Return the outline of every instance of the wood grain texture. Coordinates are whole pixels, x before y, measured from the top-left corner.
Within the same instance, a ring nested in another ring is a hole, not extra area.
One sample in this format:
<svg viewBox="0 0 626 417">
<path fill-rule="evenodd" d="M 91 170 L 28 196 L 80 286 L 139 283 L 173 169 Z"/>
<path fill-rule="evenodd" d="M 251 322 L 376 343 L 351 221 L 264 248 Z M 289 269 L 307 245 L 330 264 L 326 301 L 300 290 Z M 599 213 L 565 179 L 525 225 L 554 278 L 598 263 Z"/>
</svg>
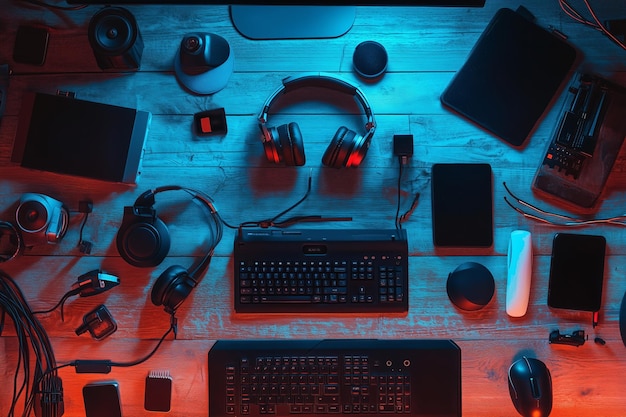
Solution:
<svg viewBox="0 0 626 417">
<path fill-rule="evenodd" d="M 171 416 L 208 416 L 208 351 L 217 338 L 452 338 L 462 347 L 463 409 L 464 416 L 517 416 L 507 389 L 507 367 L 523 354 L 543 359 L 551 369 L 554 385 L 554 416 L 626 416 L 626 350 L 620 338 L 618 320 L 620 303 L 626 290 L 626 241 L 623 227 L 597 226 L 574 230 L 607 237 L 607 253 L 600 325 L 593 330 L 590 314 L 549 308 L 546 303 L 552 239 L 555 233 L 566 229 L 545 225 L 520 216 L 505 203 L 503 181 L 520 197 L 546 209 L 569 213 L 567 209 L 533 194 L 530 186 L 563 102 L 558 98 L 523 149 L 515 149 L 443 108 L 438 98 L 465 59 L 491 17 L 500 7 L 518 7 L 502 0 L 490 0 L 482 9 L 360 7 L 352 30 L 337 39 L 252 41 L 243 37 L 231 26 L 227 6 L 128 7 L 136 18 L 145 43 L 140 72 L 107 74 L 98 68 L 87 40 L 87 25 L 97 6 L 71 12 L 55 12 L 16 0 L 7 1 L 0 16 L 0 63 L 10 63 L 12 72 L 5 113 L 0 122 L 0 219 L 11 220 L 20 194 L 39 191 L 61 200 L 72 210 L 68 233 L 58 245 L 35 247 L 0 267 L 17 281 L 35 311 L 54 306 L 81 273 L 100 268 L 120 276 L 121 286 L 94 298 L 70 298 L 65 305 L 63 322 L 58 310 L 40 317 L 50 336 L 58 363 L 102 357 L 125 363 L 149 353 L 169 326 L 169 315 L 149 301 L 153 282 L 169 264 L 191 265 L 203 252 L 207 234 L 202 209 L 181 192 L 158 194 L 157 209 L 171 231 L 172 249 L 161 266 L 145 269 L 130 267 L 120 258 L 114 243 L 124 206 L 131 205 L 142 191 L 168 184 L 179 184 L 209 193 L 222 217 L 231 224 L 271 217 L 301 198 L 311 177 L 311 195 L 292 215 L 353 216 L 353 222 L 332 223 L 331 227 L 393 228 L 399 167 L 392 153 L 393 134 L 413 133 L 415 149 L 400 183 L 403 212 L 417 192 L 420 202 L 405 224 L 409 236 L 410 310 L 406 315 L 236 315 L 233 310 L 233 230 L 227 228 L 206 274 L 178 312 L 179 330 L 177 341 L 168 336 L 152 359 L 133 368 L 114 368 L 110 375 L 76 374 L 72 368 L 62 368 L 66 417 L 84 416 L 81 389 L 89 381 L 118 380 L 124 416 L 154 416 L 143 409 L 144 380 L 150 369 L 168 369 L 174 378 Z M 23 92 L 32 91 L 53 93 L 57 90 L 75 91 L 79 98 L 150 111 L 153 115 L 138 185 L 128 186 L 27 170 L 9 163 Z M 323 169 L 320 158 L 340 124 L 363 130 L 364 121 L 359 108 L 341 94 L 310 89 L 289 95 L 271 115 L 271 125 L 297 120 L 303 133 L 308 164 L 300 169 L 277 166 L 265 162 L 256 118 L 264 101 L 280 84 L 281 78 L 307 71 L 330 72 L 360 85 L 371 104 L 379 126 L 363 166 L 354 170 Z M 440 250 L 432 244 L 430 200 L 430 167 L 437 162 L 486 162 L 492 165 L 494 183 L 494 246 L 486 249 Z M 225 89 L 211 96 L 190 95 L 175 79 L 172 61 L 182 34 L 195 30 L 216 32 L 228 39 L 235 54 L 235 71 Z M 556 1 L 524 0 L 519 2 L 535 14 L 540 25 L 558 29 L 585 54 L 583 66 L 626 85 L 626 53 L 595 31 L 573 21 L 561 11 Z M 509 233 L 519 228 L 533 232 L 533 283 L 528 314 L 513 320 L 505 314 L 506 260 Z M 481 262 L 495 275 L 496 295 L 485 309 L 470 314 L 456 309 L 446 297 L 445 282 L 449 272 L 466 260 Z M 45 64 L 40 67 L 15 63 L 11 55 L 16 29 L 20 23 L 44 24 L 50 28 L 50 44 Z M 386 46 L 389 56 L 389 70 L 378 83 L 364 83 L 352 71 L 352 51 L 361 41 L 373 39 Z M 0 379 L 0 415 L 7 415 L 17 351 L 14 328 L 8 322 L 0 338 Z M 626 152 L 622 149 L 595 217 L 623 214 L 626 201 Z M 118 322 L 118 332 L 101 342 L 74 333 L 86 312 L 103 302 Z M 192 115 L 200 110 L 225 107 L 229 132 L 224 136 L 198 137 L 191 132 Z M 581 348 L 548 344 L 548 333 L 557 328 L 566 333 L 583 328 L 590 338 Z M 77 248 L 82 215 L 75 212 L 81 199 L 92 199 L 95 207 L 84 228 L 84 238 L 95 243 L 90 256 L 81 255 Z M 625 17 L 626 2 L 595 2 L 600 17 Z M 604 346 L 592 342 L 596 335 L 607 341 Z"/>
</svg>

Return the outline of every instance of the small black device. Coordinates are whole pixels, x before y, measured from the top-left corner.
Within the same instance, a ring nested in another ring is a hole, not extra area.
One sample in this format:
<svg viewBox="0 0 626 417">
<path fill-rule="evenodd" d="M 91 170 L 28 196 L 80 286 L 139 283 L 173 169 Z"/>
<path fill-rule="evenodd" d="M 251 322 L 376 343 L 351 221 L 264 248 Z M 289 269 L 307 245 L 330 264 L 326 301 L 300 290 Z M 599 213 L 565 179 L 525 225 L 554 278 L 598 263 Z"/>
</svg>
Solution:
<svg viewBox="0 0 626 417">
<path fill-rule="evenodd" d="M 194 114 L 194 133 L 199 136 L 218 135 L 225 135 L 227 132 L 227 122 L 224 108 L 217 108 L 200 112 Z"/>
<path fill-rule="evenodd" d="M 119 389 L 119 384 L 115 381 L 103 381 L 86 384 L 83 388 L 83 397 L 86 417 L 122 417 Z"/>
<path fill-rule="evenodd" d="M 91 18 L 88 29 L 88 39 L 99 67 L 104 70 L 121 71 L 135 71 L 139 69 L 144 46 L 143 40 L 134 16 L 129 10 L 121 7 L 104 7 Z"/>
<path fill-rule="evenodd" d="M 219 340 L 211 347 L 208 356 L 209 417 L 224 417 L 232 415 L 258 417 L 267 415 L 288 416 L 337 415 L 420 416 L 461 417 L 461 349 L 451 340 L 439 339 L 405 339 L 390 340 L 372 339 L 298 340 Z M 263 389 L 256 381 L 275 381 L 267 384 L 267 390 L 276 391 L 277 396 L 254 394 Z M 274 401 L 274 397 L 283 397 L 284 401 Z"/>
<path fill-rule="evenodd" d="M 376 128 L 374 117 L 370 105 L 362 91 L 356 86 L 331 74 L 317 73 L 305 73 L 300 75 L 286 78 L 282 80 L 282 85 L 267 98 L 258 117 L 259 124 L 262 134 L 262 141 L 266 157 L 270 162 L 292 166 L 303 166 L 306 161 L 302 134 L 297 123 L 293 122 L 273 127 L 267 125 L 270 110 L 280 97 L 287 93 L 307 87 L 324 88 L 351 95 L 360 105 L 366 118 L 364 133 L 360 134 L 344 126 L 338 128 L 322 157 L 323 165 L 334 168 L 359 166 L 365 157 Z"/>
<path fill-rule="evenodd" d="M 88 331 L 94 340 L 101 340 L 114 333 L 117 329 L 117 324 L 110 312 L 105 305 L 101 304 L 83 316 L 83 323 L 74 331 L 78 336 Z"/>
<path fill-rule="evenodd" d="M 534 358 L 522 357 L 513 363 L 508 370 L 508 381 L 509 391 L 514 407 L 522 417 L 548 417 L 551 412 L 553 403 L 553 391 L 551 375 L 549 370 L 545 363 L 538 359 Z"/>
<path fill-rule="evenodd" d="M 147 411 L 157 411 L 166 412 L 170 411 L 171 405 L 172 378 L 168 370 L 152 370 L 146 378 L 145 384 L 144 407 Z"/>
<path fill-rule="evenodd" d="M 483 308 L 490 302 L 495 292 L 495 281 L 490 271 L 482 264 L 475 262 L 464 262 L 448 275 L 446 286 L 447 294 L 454 305 L 463 310 L 468 311 L 475 311 Z"/>
<path fill-rule="evenodd" d="M 548 290 L 548 307 L 595 312 L 600 311 L 602 294 L 606 244 L 606 239 L 602 236 L 568 233 L 558 233 L 554 236 L 552 250 Z"/>
<path fill-rule="evenodd" d="M 383 313 L 398 313 L 408 311 L 408 244 L 406 231 L 369 229 L 358 230 L 328 229 L 275 230 L 271 229 L 243 229 L 237 234 L 234 244 L 234 271 L 235 311 L 239 313 Z"/>
<path fill-rule="evenodd" d="M 481 163 L 437 163 L 432 166 L 432 179 L 431 184 L 432 204 L 433 241 L 436 246 L 443 247 L 490 247 L 493 243 L 493 207 L 492 174 L 490 165 Z"/>
<path fill-rule="evenodd" d="M 386 50 L 383 45 L 375 41 L 370 40 L 359 43 L 353 52 L 353 66 L 355 71 L 360 77 L 370 81 L 381 77 L 387 69 L 388 55 Z"/>
<path fill-rule="evenodd" d="M 39 26 L 27 25 L 19 25 L 16 35 L 13 53 L 13 58 L 16 62 L 41 66 L 45 63 L 49 40 L 49 33 L 47 28 Z"/>
<path fill-rule="evenodd" d="M 151 267 L 159 265 L 166 257 L 170 248 L 170 236 L 167 226 L 158 216 L 154 208 L 155 200 L 155 195 L 163 192 L 179 190 L 188 193 L 208 210 L 207 215 L 212 233 L 209 246 L 200 261 L 189 269 L 179 265 L 172 265 L 161 273 L 154 285 L 151 294 L 151 300 L 156 306 L 163 305 L 166 311 L 172 313 L 186 298 L 197 284 L 198 280 L 209 264 L 215 247 L 219 243 L 222 233 L 222 223 L 210 197 L 199 191 L 179 186 L 164 186 L 146 191 L 137 198 L 133 206 L 125 206 L 122 223 L 116 237 L 116 245 L 121 257 L 130 264 L 137 267 Z"/>
<path fill-rule="evenodd" d="M 577 330 L 571 334 L 561 334 L 559 330 L 557 329 L 551 332 L 549 336 L 549 344 L 561 344 L 578 347 L 584 344 L 587 339 L 584 330 Z"/>
<path fill-rule="evenodd" d="M 403 165 L 407 163 L 409 158 L 413 155 L 413 134 L 397 134 L 393 136 L 393 153 L 400 158 L 400 161 Z"/>
</svg>

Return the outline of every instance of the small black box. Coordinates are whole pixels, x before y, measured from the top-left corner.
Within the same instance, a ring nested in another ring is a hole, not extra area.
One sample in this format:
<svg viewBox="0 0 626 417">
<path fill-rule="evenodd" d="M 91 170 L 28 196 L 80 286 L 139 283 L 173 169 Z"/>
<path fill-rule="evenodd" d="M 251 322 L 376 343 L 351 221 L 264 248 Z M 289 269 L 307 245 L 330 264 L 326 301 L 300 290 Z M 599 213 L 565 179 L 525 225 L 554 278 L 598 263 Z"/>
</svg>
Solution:
<svg viewBox="0 0 626 417">
<path fill-rule="evenodd" d="M 16 62 L 41 66 L 44 64 L 47 52 L 49 38 L 49 34 L 46 28 L 27 25 L 20 25 L 17 31 L 15 41 L 13 53 L 13 58 Z"/>
</svg>

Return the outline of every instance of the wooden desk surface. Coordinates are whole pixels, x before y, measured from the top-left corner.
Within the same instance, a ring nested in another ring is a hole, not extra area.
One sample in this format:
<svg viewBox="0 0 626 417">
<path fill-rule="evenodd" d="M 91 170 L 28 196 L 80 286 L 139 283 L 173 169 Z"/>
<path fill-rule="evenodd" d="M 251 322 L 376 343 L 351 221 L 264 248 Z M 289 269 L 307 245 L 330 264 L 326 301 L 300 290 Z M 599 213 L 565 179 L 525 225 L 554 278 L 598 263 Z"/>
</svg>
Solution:
<svg viewBox="0 0 626 417">
<path fill-rule="evenodd" d="M 58 310 L 40 317 L 52 341 L 59 364 L 78 359 L 134 360 L 147 354 L 169 326 L 169 315 L 149 301 L 153 283 L 166 265 L 189 265 L 202 253 L 206 236 L 204 216 L 183 192 L 159 194 L 156 207 L 172 233 L 172 250 L 161 266 L 145 269 L 129 266 L 119 256 L 114 243 L 124 206 L 131 205 L 141 192 L 161 185 L 180 184 L 209 193 L 223 218 L 232 224 L 271 217 L 302 197 L 310 174 L 312 178 L 312 195 L 292 213 L 352 216 L 353 222 L 335 223 L 330 227 L 394 227 L 398 166 L 392 151 L 392 135 L 413 133 L 416 147 L 401 182 L 403 210 L 407 210 L 413 195 L 420 193 L 419 204 L 406 223 L 410 247 L 410 309 L 406 316 L 238 316 L 233 312 L 232 229 L 227 229 L 205 276 L 180 309 L 178 340 L 167 339 L 149 361 L 132 368 L 116 368 L 108 375 L 76 374 L 73 368 L 60 369 L 65 395 L 65 417 L 84 415 L 81 388 L 87 383 L 100 380 L 118 380 L 125 416 L 153 415 L 143 409 L 144 380 L 150 369 L 169 370 L 173 377 L 172 416 L 206 416 L 208 412 L 207 354 L 214 340 L 224 338 L 451 338 L 462 347 L 463 414 L 467 416 L 516 416 L 507 387 L 507 370 L 512 361 L 524 354 L 542 359 L 551 370 L 554 387 L 553 416 L 622 416 L 626 414 L 626 351 L 618 330 L 619 305 L 626 290 L 626 244 L 623 227 L 596 226 L 574 230 L 607 237 L 605 280 L 599 326 L 592 328 L 590 314 L 548 308 L 546 301 L 552 238 L 556 232 L 570 229 L 552 227 L 523 218 L 504 203 L 503 180 L 521 197 L 550 210 L 567 211 L 532 194 L 531 182 L 561 107 L 558 101 L 522 150 L 514 149 L 441 107 L 439 96 L 496 10 L 510 2 L 490 0 L 480 9 L 410 8 L 360 8 L 353 28 L 343 38 L 316 40 L 251 41 L 238 34 L 229 21 L 227 7 L 128 7 L 136 17 L 145 45 L 139 73 L 103 73 L 97 66 L 87 39 L 87 25 L 97 6 L 71 12 L 51 11 L 14 0 L 5 3 L 0 21 L 0 63 L 9 63 L 13 69 L 5 113 L 0 124 L 0 195 L 2 219 L 11 220 L 21 193 L 38 192 L 55 197 L 75 211 L 80 200 L 91 199 L 95 205 L 84 229 L 84 238 L 94 243 L 91 255 L 81 255 L 77 248 L 82 215 L 72 212 L 68 233 L 59 245 L 38 246 L 1 266 L 22 288 L 34 311 L 52 307 L 80 275 L 97 267 L 121 277 L 120 287 L 93 298 L 69 298 L 63 322 Z M 153 114 L 140 179 L 134 187 L 30 171 L 9 163 L 22 94 L 28 90 L 54 93 L 57 89 L 76 92 L 78 98 L 148 110 Z M 322 168 L 321 155 L 339 125 L 360 126 L 360 116 L 340 104 L 292 102 L 271 118 L 274 125 L 297 120 L 303 132 L 308 163 L 302 168 L 279 167 L 265 162 L 256 117 L 264 101 L 280 84 L 282 78 L 306 71 L 329 71 L 360 85 L 371 103 L 379 126 L 363 166 L 352 171 Z M 495 245 L 485 250 L 436 250 L 431 240 L 430 169 L 435 162 L 486 162 L 493 166 Z M 225 89 L 211 96 L 190 95 L 175 79 L 172 61 L 182 35 L 190 31 L 212 31 L 228 39 L 235 54 L 235 71 Z M 526 0 L 520 2 L 537 16 L 539 24 L 560 29 L 586 55 L 583 65 L 626 85 L 626 53 L 597 32 L 574 22 L 562 12 L 556 1 Z M 510 231 L 523 228 L 532 232 L 534 253 L 533 280 L 528 314 L 514 320 L 505 313 L 506 257 Z M 494 274 L 497 292 L 487 308 L 470 314 L 456 309 L 446 296 L 445 283 L 449 272 L 466 260 L 481 262 Z M 40 67 L 14 63 L 11 50 L 19 23 L 40 23 L 50 26 L 50 43 L 45 65 Z M 364 83 L 352 73 L 351 58 L 356 44 L 369 39 L 380 41 L 389 50 L 389 70 L 378 83 Z M 118 331 L 101 342 L 74 333 L 86 312 L 104 302 L 118 322 Z M 0 374 L 5 383 L 0 390 L 0 414 L 7 415 L 18 344 L 9 325 L 0 338 Z M 622 151 L 611 177 L 597 217 L 621 214 L 626 203 L 626 162 Z M 190 131 L 194 112 L 224 106 L 228 120 L 228 135 L 200 138 Z M 548 334 L 556 328 L 567 334 L 582 328 L 590 338 L 581 348 L 548 344 Z M 596 2 L 601 18 L 624 17 L 624 1 Z M 593 343 L 596 336 L 604 338 L 606 345 Z"/>
</svg>

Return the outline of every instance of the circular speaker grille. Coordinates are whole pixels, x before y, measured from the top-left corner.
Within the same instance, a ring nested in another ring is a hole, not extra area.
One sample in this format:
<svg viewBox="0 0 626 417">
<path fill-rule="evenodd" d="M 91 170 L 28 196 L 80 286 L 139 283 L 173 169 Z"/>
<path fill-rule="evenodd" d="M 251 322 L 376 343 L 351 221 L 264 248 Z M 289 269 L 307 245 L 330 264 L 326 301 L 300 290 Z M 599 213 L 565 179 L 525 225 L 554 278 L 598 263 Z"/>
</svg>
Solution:
<svg viewBox="0 0 626 417">
<path fill-rule="evenodd" d="M 366 41 L 359 44 L 355 49 L 353 56 L 353 63 L 355 71 L 362 77 L 368 79 L 379 77 L 384 73 L 387 67 L 388 58 L 386 50 L 380 43 L 373 41 Z"/>
<path fill-rule="evenodd" d="M 42 229 L 48 223 L 48 213 L 46 207 L 38 201 L 26 201 L 18 207 L 16 218 L 19 226 L 22 230 L 30 232 L 36 232 Z"/>
<path fill-rule="evenodd" d="M 92 47 L 96 52 L 115 55 L 125 52 L 132 47 L 137 36 L 137 29 L 134 17 L 126 10 L 122 8 L 104 8 L 93 16 L 90 22 L 89 29 L 89 40 Z"/>
</svg>

